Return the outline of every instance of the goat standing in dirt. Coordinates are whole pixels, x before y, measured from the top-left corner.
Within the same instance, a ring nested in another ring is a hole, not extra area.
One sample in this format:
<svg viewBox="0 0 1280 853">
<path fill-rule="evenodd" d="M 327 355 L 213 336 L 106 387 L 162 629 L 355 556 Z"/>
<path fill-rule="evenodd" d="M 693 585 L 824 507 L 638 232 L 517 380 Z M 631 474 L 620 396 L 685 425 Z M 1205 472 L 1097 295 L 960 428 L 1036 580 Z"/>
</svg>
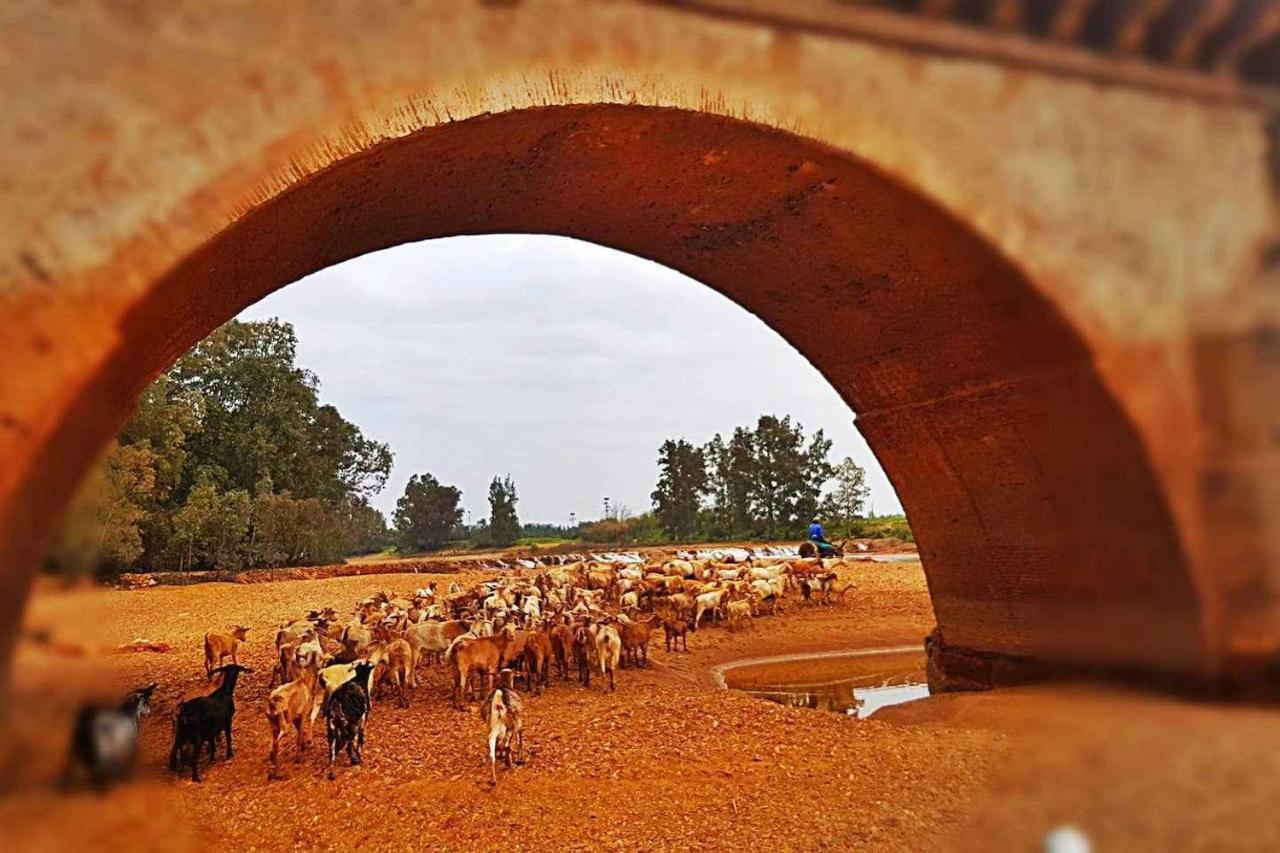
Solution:
<svg viewBox="0 0 1280 853">
<path fill-rule="evenodd" d="M 78 768 L 84 768 L 92 784 L 99 790 L 105 790 L 110 783 L 126 778 L 131 772 L 137 753 L 137 742 L 140 720 L 150 713 L 150 702 L 157 685 L 153 683 L 131 692 L 118 708 L 108 708 L 95 705 L 85 705 L 78 714 L 74 726 L 68 760 L 62 779 L 63 788 L 69 787 Z"/>
<path fill-rule="evenodd" d="M 511 670 L 503 670 L 503 683 L 491 692 L 480 711 L 488 726 L 488 746 L 492 785 L 497 785 L 496 767 L 498 758 L 502 758 L 508 771 L 514 763 L 523 763 L 523 702 L 518 693 L 509 686 Z"/>
<path fill-rule="evenodd" d="M 327 736 L 329 751 L 329 780 L 336 779 L 334 766 L 338 753 L 345 749 L 353 767 L 361 764 L 365 730 L 370 704 L 368 684 L 375 665 L 365 662 L 355 664 L 353 678 L 340 686 L 332 695 L 325 707 Z"/>
<path fill-rule="evenodd" d="M 214 669 L 222 665 L 223 660 L 229 656 L 234 664 L 238 664 L 237 653 L 239 644 L 245 641 L 247 632 L 251 629 L 247 626 L 235 625 L 230 628 L 228 632 L 207 632 L 204 638 L 205 666 L 207 678 L 212 681 Z"/>
<path fill-rule="evenodd" d="M 275 779 L 278 773 L 278 756 L 280 743 L 289 727 L 296 728 L 296 761 L 301 761 L 302 753 L 309 747 L 311 739 L 310 726 L 314 719 L 320 691 L 317 670 L 312 666 L 303 666 L 297 678 L 273 689 L 268 696 L 266 712 L 272 737 L 269 759 L 268 779 Z"/>
</svg>

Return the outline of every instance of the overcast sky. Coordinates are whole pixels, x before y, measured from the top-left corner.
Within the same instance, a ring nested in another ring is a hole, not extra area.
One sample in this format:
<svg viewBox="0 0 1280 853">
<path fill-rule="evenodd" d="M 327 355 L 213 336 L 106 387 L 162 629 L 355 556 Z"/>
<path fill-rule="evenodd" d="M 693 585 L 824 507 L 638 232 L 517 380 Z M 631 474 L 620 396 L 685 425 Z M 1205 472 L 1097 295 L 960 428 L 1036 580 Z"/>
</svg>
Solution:
<svg viewBox="0 0 1280 853">
<path fill-rule="evenodd" d="M 371 437 L 389 443 L 396 459 L 387 487 L 373 502 L 389 516 L 410 475 L 424 471 L 460 488 L 474 520 L 487 516 L 487 485 L 494 475 L 510 474 L 517 485 L 521 520 L 566 523 L 572 511 L 582 520 L 600 517 L 604 496 L 637 512 L 647 510 L 656 480 L 656 448 L 669 436 L 700 443 L 765 414 L 790 414 L 810 432 L 821 427 L 833 442 L 833 461 L 848 455 L 867 468 L 874 509 L 880 514 L 901 511 L 891 486 L 852 423 L 852 414 L 832 388 L 800 354 L 758 319 L 714 291 L 670 269 L 616 251 L 565 238 L 525 235 L 494 235 L 428 241 L 376 252 L 324 270 L 269 296 L 240 315 L 245 319 L 279 317 L 296 325 L 300 363 L 320 376 L 322 396 Z"/>
</svg>

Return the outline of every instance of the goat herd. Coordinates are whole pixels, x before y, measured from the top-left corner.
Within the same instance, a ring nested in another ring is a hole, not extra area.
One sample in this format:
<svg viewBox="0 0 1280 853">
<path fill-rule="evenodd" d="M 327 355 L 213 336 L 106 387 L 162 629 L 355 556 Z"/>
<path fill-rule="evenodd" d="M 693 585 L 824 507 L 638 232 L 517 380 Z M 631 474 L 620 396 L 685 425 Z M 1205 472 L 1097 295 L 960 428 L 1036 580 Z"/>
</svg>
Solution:
<svg viewBox="0 0 1280 853">
<path fill-rule="evenodd" d="M 420 665 L 449 666 L 454 706 L 464 708 L 470 698 L 478 699 L 486 727 L 491 781 L 496 785 L 499 760 L 508 768 L 523 758 L 523 702 L 515 686 L 522 678 L 525 691 L 539 693 L 551 685 L 553 665 L 558 679 L 569 680 L 573 668 L 581 685 L 589 688 L 593 671 L 614 691 L 619 668 L 647 666 L 649 638 L 661 627 L 667 650 L 688 650 L 686 635 L 708 621 L 724 621 L 732 631 L 763 613 L 780 613 L 786 596 L 794 589 L 806 603 L 829 604 L 846 596 L 853 584 L 839 577 L 831 560 L 754 558 L 741 562 L 677 559 L 646 565 L 584 561 L 530 573 L 519 569 L 466 589 L 453 581 L 443 593 L 435 582 L 402 599 L 379 593 L 358 602 L 353 615 L 343 620 L 333 608 L 312 611 L 279 627 L 275 636 L 276 657 L 265 712 L 272 739 L 267 778 L 277 778 L 281 742 L 293 728 L 299 757 L 310 746 L 312 725 L 322 713 L 326 722 L 329 779 L 339 754 L 345 752 L 352 765 L 359 765 L 372 700 L 391 690 L 400 706 L 407 708 Z M 204 637 L 205 675 L 217 684 L 211 692 L 181 701 L 176 710 L 169 769 L 189 768 L 193 781 L 199 781 L 202 753 L 213 763 L 219 738 L 225 736 L 225 757 L 231 759 L 236 684 L 240 675 L 252 671 L 238 663 L 238 651 L 250 628 L 238 625 L 225 632 L 210 632 Z M 138 722 L 148 713 L 155 683 L 132 692 L 118 708 L 85 707 L 75 721 L 66 780 L 78 766 L 100 787 L 127 774 L 136 754 Z"/>
</svg>

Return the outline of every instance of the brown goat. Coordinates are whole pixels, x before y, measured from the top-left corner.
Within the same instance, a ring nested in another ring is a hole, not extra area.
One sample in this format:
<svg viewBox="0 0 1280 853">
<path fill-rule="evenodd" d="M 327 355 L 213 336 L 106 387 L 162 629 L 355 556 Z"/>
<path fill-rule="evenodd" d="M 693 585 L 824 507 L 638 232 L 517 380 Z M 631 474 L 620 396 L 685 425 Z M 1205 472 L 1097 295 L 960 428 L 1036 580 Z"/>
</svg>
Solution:
<svg viewBox="0 0 1280 853">
<path fill-rule="evenodd" d="M 689 628 L 688 623 L 682 620 L 663 619 L 662 624 L 667 652 L 673 651 L 673 647 L 683 646 L 683 651 L 688 652 L 687 639 Z"/>
<path fill-rule="evenodd" d="M 239 643 L 245 640 L 249 627 L 237 625 L 231 627 L 227 633 L 219 632 L 209 632 L 204 635 L 205 664 L 207 679 L 212 679 L 212 673 L 215 668 L 222 665 L 222 661 L 227 657 L 231 657 L 233 664 L 238 664 L 237 655 Z"/>
<path fill-rule="evenodd" d="M 550 661 L 553 654 L 552 644 L 550 638 L 546 632 L 539 630 L 529 631 L 525 642 L 524 657 L 527 689 L 532 692 L 541 693 L 549 684 L 548 673 Z"/>
<path fill-rule="evenodd" d="M 651 634 L 658 624 L 658 616 L 651 615 L 644 620 L 620 621 L 618 626 L 622 648 L 622 664 L 625 666 L 629 660 L 631 665 L 638 668 L 648 663 L 647 650 Z"/>
<path fill-rule="evenodd" d="M 567 623 L 558 623 L 550 629 L 549 638 L 558 673 L 561 679 L 569 679 L 568 661 L 572 653 L 573 645 L 573 628 Z"/>
<path fill-rule="evenodd" d="M 455 704 L 461 708 L 472 674 L 479 674 L 482 681 L 482 696 L 487 695 L 498 672 L 505 649 L 512 639 L 514 629 L 509 627 L 491 636 L 460 638 L 448 650 L 448 659 L 452 668 L 455 687 Z"/>
<path fill-rule="evenodd" d="M 586 687 L 590 687 L 590 680 L 591 658 L 595 645 L 594 637 L 590 634 L 584 624 L 579 623 L 572 628 L 572 651 L 578 671 L 580 683 Z"/>
<path fill-rule="evenodd" d="M 390 682 L 398 691 L 399 706 L 406 709 L 409 705 L 407 690 L 412 681 L 416 654 L 409 642 L 403 638 L 396 638 L 387 643 L 381 676 L 382 682 Z"/>
<path fill-rule="evenodd" d="M 317 673 L 313 668 L 304 667 L 297 679 L 274 688 L 268 696 L 266 712 L 272 738 L 268 772 L 268 779 L 277 778 L 279 746 L 285 735 L 285 730 L 291 726 L 296 730 L 297 761 L 301 760 L 302 754 L 309 746 L 311 741 L 310 728 L 318 706 Z"/>
</svg>

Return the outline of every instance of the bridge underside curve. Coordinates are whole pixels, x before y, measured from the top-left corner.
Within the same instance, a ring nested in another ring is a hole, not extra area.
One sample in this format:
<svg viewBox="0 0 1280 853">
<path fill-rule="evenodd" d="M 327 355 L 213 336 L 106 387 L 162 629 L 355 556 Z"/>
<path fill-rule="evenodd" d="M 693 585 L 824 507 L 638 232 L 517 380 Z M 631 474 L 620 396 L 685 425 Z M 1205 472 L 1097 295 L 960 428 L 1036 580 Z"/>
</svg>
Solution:
<svg viewBox="0 0 1280 853">
<path fill-rule="evenodd" d="M 857 422 L 898 490 L 918 539 L 939 627 L 934 663 L 957 684 L 998 680 L 1025 665 L 1145 670 L 1193 676 L 1206 671 L 1200 607 L 1170 515 L 1140 440 L 1099 378 L 1090 353 L 1053 304 L 991 247 L 920 195 L 845 154 L 773 129 L 703 113 L 639 106 L 585 105 L 525 109 L 429 128 L 340 161 L 249 211 L 152 285 L 119 322 L 119 345 L 62 413 L 58 428 L 0 519 L 0 532 L 12 541 L 38 530 L 84 469 L 89 454 L 118 427 L 144 384 L 212 329 L 264 295 L 323 267 L 377 249 L 432 237 L 503 232 L 553 233 L 591 241 L 657 261 L 700 280 L 748 309 L 786 338 L 821 371 L 859 416 Z"/>
</svg>

